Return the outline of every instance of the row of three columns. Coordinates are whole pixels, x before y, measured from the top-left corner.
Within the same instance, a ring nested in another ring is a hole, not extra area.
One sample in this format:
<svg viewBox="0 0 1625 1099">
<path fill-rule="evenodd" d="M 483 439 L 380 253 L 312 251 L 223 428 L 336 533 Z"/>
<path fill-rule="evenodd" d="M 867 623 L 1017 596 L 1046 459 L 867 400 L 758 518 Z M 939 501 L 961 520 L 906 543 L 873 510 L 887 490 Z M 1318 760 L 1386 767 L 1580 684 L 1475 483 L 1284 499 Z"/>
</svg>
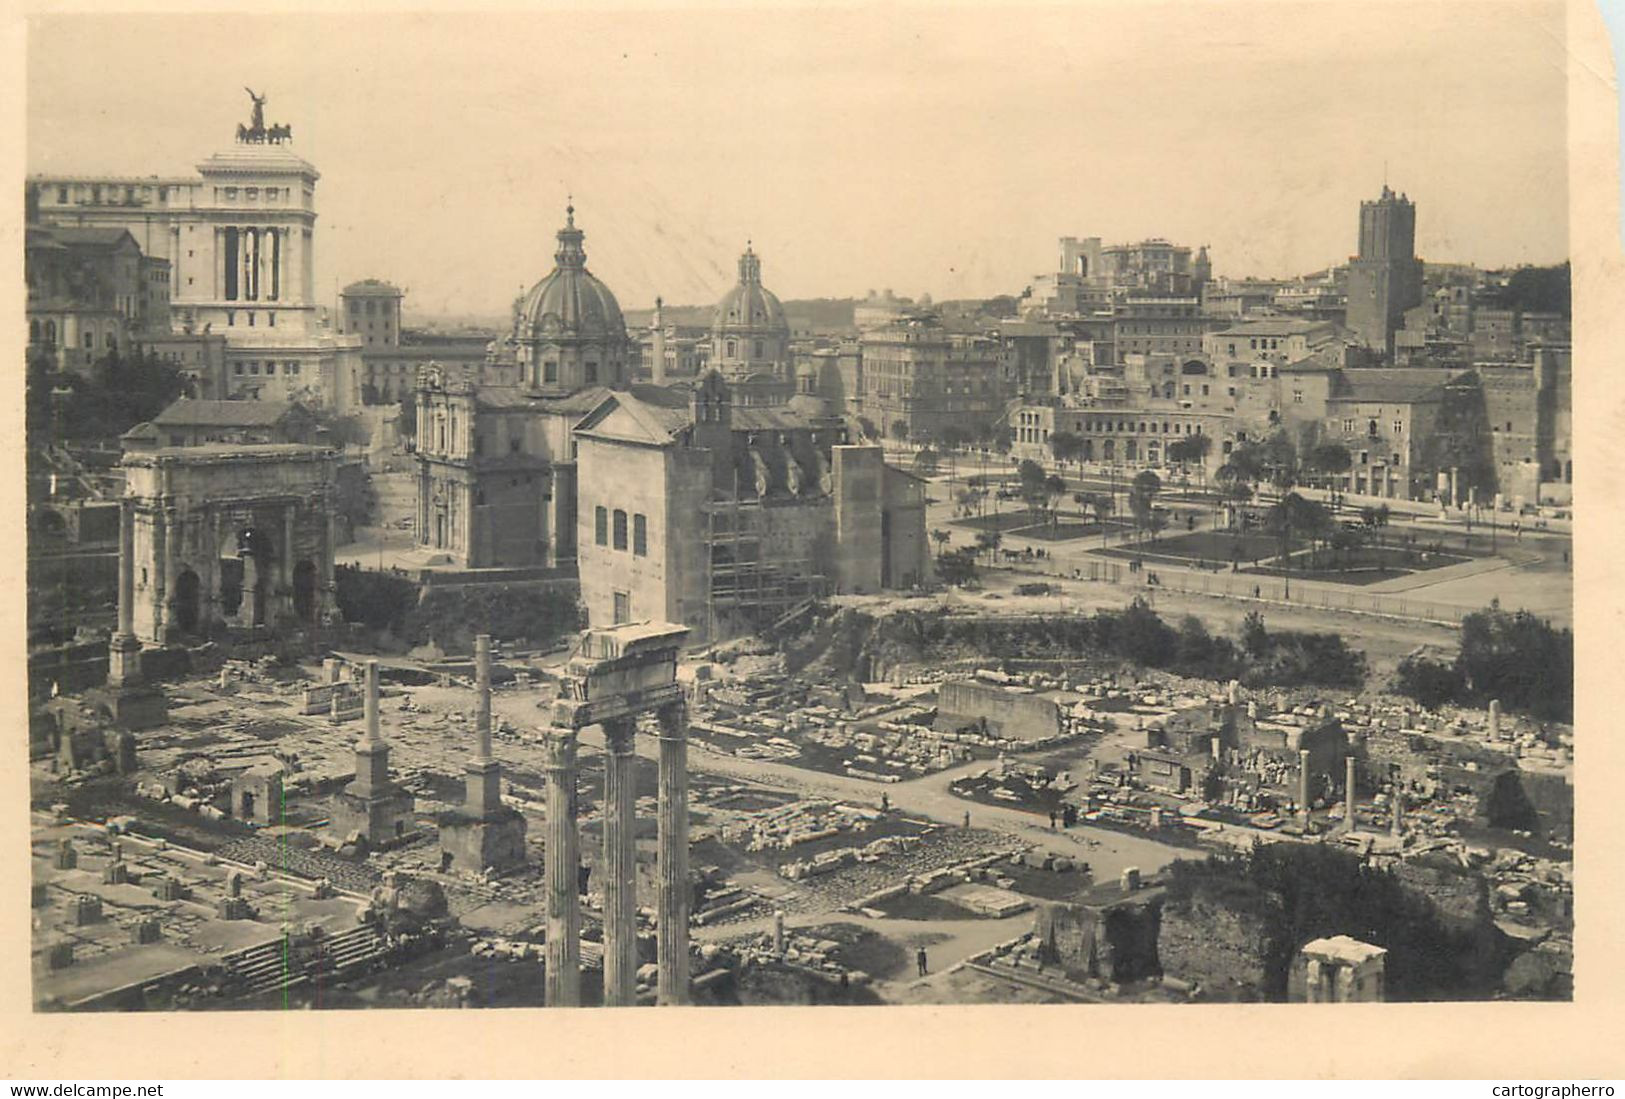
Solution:
<svg viewBox="0 0 1625 1099">
<path fill-rule="evenodd" d="M 604 1001 L 607 1006 L 632 1006 L 636 999 L 636 851 L 635 716 L 603 723 L 606 749 L 603 815 L 604 949 Z M 689 876 L 685 705 L 679 701 L 657 710 L 659 736 L 658 827 L 657 1002 L 666 1006 L 689 1001 Z M 548 732 L 545 755 L 547 834 L 545 855 L 547 888 L 546 1002 L 550 1007 L 580 1005 L 579 835 L 576 815 L 577 737 L 575 730 L 554 727 Z"/>
</svg>

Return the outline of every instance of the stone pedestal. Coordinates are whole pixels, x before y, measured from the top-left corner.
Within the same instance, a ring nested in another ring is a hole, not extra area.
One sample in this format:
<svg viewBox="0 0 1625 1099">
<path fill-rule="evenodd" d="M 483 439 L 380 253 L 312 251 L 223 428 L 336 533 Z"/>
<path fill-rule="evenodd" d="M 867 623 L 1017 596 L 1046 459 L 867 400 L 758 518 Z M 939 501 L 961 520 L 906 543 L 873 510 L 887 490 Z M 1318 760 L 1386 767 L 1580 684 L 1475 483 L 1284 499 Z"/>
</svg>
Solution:
<svg viewBox="0 0 1625 1099">
<path fill-rule="evenodd" d="M 109 668 L 107 682 L 110 687 L 133 687 L 143 682 L 141 661 L 142 643 L 131 633 L 115 633 L 109 643 Z"/>
<path fill-rule="evenodd" d="M 545 760 L 547 829 L 545 860 L 547 927 L 545 950 L 545 1004 L 553 1007 L 580 1006 L 579 883 L 578 875 L 579 857 L 575 798 L 576 770 L 576 737 L 574 731 L 554 728 L 547 735 Z"/>
<path fill-rule="evenodd" d="M 690 901 L 686 750 L 687 719 L 685 706 L 679 702 L 661 709 L 659 717 L 658 831 L 659 909 L 657 933 L 657 1002 L 662 1005 L 683 1005 L 689 1002 L 689 917 Z"/>
<path fill-rule="evenodd" d="M 604 998 L 607 1006 L 635 1006 L 636 966 L 636 857 L 635 724 L 631 719 L 604 723 L 607 748 L 603 820 L 604 904 Z"/>
<path fill-rule="evenodd" d="M 441 815 L 438 822 L 441 851 L 450 857 L 450 867 L 479 873 L 489 868 L 499 874 L 521 869 L 527 862 L 527 822 L 515 808 L 499 805 L 487 815 L 473 816 L 465 809 L 454 809 Z"/>
<path fill-rule="evenodd" d="M 135 730 L 155 727 L 167 721 L 168 698 L 162 690 L 145 683 L 142 668 L 142 644 L 131 632 L 119 632 L 114 635 L 109 644 L 109 672 L 106 685 L 86 692 L 87 700 L 106 711 L 114 725 L 121 729 Z"/>
<path fill-rule="evenodd" d="M 85 693 L 87 701 L 107 713 L 112 723 L 119 728 L 133 731 L 157 727 L 168 721 L 168 696 L 160 689 L 144 683 L 130 686 L 111 686 L 93 688 Z"/>
</svg>

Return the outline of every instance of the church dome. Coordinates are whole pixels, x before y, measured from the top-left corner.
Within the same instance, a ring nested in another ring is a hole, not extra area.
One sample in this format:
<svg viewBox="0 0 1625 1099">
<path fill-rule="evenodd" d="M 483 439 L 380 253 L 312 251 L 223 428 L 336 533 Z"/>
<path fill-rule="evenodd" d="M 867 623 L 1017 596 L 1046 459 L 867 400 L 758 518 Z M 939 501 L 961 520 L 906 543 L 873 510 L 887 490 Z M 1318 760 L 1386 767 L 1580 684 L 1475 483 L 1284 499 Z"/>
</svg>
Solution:
<svg viewBox="0 0 1625 1099">
<path fill-rule="evenodd" d="M 626 328 L 619 304 L 607 286 L 588 271 L 583 246 L 584 233 L 574 226 L 573 205 L 567 208 L 567 225 L 557 233 L 558 244 L 553 271 L 532 287 L 521 300 L 517 310 L 515 336 L 521 340 L 577 340 L 619 342 L 626 340 Z"/>
<path fill-rule="evenodd" d="M 713 314 L 713 334 L 765 334 L 783 337 L 788 335 L 789 328 L 783 308 L 778 298 L 761 284 L 761 259 L 748 247 L 739 260 L 739 282 L 718 302 Z"/>
</svg>

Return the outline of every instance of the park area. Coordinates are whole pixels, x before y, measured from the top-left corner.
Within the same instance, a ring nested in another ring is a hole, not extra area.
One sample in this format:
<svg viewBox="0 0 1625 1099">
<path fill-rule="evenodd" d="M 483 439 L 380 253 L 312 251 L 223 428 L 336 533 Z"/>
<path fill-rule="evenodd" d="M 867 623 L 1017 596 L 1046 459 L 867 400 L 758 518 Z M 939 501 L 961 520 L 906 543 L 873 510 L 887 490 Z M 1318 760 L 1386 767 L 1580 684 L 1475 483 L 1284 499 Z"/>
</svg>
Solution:
<svg viewBox="0 0 1625 1099">
<path fill-rule="evenodd" d="M 1053 542 L 1100 536 L 1102 532 L 1102 523 L 1080 513 L 1062 512 L 1053 517 L 1021 508 L 1014 511 L 956 519 L 952 521 L 954 525 L 978 532 L 994 532 Z M 1132 530 L 1132 522 L 1121 518 L 1108 518 L 1104 525 L 1114 532 Z"/>
<path fill-rule="evenodd" d="M 1307 539 L 1293 538 L 1289 552 L 1290 574 L 1283 566 L 1280 540 L 1274 535 L 1252 532 L 1200 531 L 1104 549 L 1106 555 L 1147 562 L 1224 571 L 1228 568 L 1248 574 L 1302 578 L 1357 585 L 1363 585 L 1463 563 L 1490 555 L 1487 549 L 1468 539 L 1456 539 L 1449 548 L 1432 541 L 1405 541 L 1399 544 L 1365 544 L 1338 549 L 1321 542 L 1311 546 Z"/>
</svg>

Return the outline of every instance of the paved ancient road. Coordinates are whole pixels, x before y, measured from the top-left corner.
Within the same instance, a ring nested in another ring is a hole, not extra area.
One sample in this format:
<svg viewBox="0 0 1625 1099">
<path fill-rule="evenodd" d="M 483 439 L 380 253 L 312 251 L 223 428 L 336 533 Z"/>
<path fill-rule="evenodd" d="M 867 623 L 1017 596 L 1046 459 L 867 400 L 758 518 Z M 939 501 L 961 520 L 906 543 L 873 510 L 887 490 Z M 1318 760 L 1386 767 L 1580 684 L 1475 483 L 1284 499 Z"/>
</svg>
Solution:
<svg viewBox="0 0 1625 1099">
<path fill-rule="evenodd" d="M 974 826 L 995 829 L 1059 852 L 1072 852 L 1092 866 L 1097 881 L 1116 878 L 1124 867 L 1137 867 L 1148 874 L 1189 851 L 1185 849 L 1110 830 L 1080 825 L 1068 830 L 1049 830 L 1047 818 L 1017 809 L 970 802 L 952 795 L 947 788 L 953 779 L 989 766 L 984 760 L 904 782 L 889 785 L 762 760 L 745 760 L 713 752 L 691 740 L 689 750 L 690 770 L 868 806 L 877 806 L 883 791 L 897 811 L 945 824 L 963 824 L 967 810 Z M 535 728 L 541 723 L 532 696 L 497 696 L 493 698 L 493 711 L 522 728 Z M 592 726 L 581 733 L 580 742 L 585 749 L 603 750 L 602 730 Z M 651 737 L 638 737 L 638 753 L 651 760 L 658 757 L 658 743 Z"/>
</svg>

